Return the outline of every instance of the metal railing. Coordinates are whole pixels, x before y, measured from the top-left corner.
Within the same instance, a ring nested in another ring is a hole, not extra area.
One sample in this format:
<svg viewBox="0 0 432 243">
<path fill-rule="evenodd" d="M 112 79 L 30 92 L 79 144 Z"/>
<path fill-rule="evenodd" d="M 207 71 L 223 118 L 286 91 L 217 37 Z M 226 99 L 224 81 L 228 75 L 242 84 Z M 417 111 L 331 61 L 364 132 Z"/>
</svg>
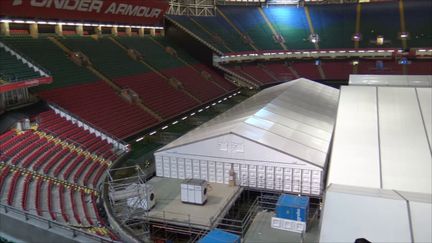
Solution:
<svg viewBox="0 0 432 243">
<path fill-rule="evenodd" d="M 65 237 L 69 237 L 73 238 L 82 237 L 86 238 L 90 241 L 101 242 L 118 242 L 111 239 L 103 237 L 89 233 L 77 228 L 69 226 L 32 214 L 25 211 L 20 210 L 14 207 L 10 206 L 0 203 L 0 214 L 8 215 L 12 217 L 17 217 L 27 223 L 37 222 L 47 230 L 52 230 L 58 233 L 63 235 Z"/>
</svg>

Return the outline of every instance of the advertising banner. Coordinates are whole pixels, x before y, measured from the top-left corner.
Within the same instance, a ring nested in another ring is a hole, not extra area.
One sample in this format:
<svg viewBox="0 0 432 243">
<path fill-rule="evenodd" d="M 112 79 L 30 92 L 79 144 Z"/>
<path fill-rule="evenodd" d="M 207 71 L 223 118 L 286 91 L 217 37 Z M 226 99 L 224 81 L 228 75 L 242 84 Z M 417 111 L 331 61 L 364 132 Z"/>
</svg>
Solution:
<svg viewBox="0 0 432 243">
<path fill-rule="evenodd" d="M 147 25 L 160 25 L 162 19 L 165 12 L 169 6 L 167 0 L 0 0 L 0 15 L 6 17 L 32 18 L 47 19 L 70 20 L 79 21 L 106 22 L 124 24 Z"/>
</svg>

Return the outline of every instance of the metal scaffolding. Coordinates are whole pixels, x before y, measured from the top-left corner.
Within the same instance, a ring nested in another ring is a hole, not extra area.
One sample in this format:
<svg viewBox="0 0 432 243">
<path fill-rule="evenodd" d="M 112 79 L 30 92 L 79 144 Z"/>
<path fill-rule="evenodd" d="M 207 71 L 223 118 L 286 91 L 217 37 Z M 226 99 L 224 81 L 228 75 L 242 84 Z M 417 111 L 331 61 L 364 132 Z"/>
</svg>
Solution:
<svg viewBox="0 0 432 243">
<path fill-rule="evenodd" d="M 134 236 L 139 239 L 147 239 L 150 233 L 150 229 L 147 220 L 148 211 L 142 208 L 142 205 L 147 205 L 146 197 L 150 191 L 149 187 L 146 186 L 146 182 L 148 177 L 142 169 L 137 165 L 130 166 L 119 168 L 110 169 L 108 175 L 108 182 L 109 200 L 114 216 L 121 226 L 126 228 L 133 232 Z"/>
<path fill-rule="evenodd" d="M 170 0 L 169 3 L 170 7 L 167 14 L 176 15 L 201 16 L 214 16 L 215 14 L 215 7 L 216 5 L 215 0 Z"/>
</svg>

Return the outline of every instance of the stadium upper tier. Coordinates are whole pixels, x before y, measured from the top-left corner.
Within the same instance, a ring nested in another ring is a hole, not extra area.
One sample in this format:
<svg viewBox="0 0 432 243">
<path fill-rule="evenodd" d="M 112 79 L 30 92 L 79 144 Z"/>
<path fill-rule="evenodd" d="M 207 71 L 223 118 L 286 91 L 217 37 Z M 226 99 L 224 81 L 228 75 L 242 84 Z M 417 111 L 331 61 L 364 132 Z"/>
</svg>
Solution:
<svg viewBox="0 0 432 243">
<path fill-rule="evenodd" d="M 28 56 L 38 64 L 50 71 L 55 81 L 50 84 L 34 88 L 37 90 L 49 89 L 73 85 L 86 83 L 99 80 L 98 78 L 85 68 L 77 65 L 71 61 L 63 50 L 58 47 L 52 42 L 46 38 L 35 39 L 30 37 L 18 36 L 13 37 L 2 37 L 0 40 L 9 46 Z"/>
<path fill-rule="evenodd" d="M 35 78 L 40 77 L 40 74 L 36 72 L 26 64 L 19 60 L 14 56 L 7 52 L 2 48 L 0 48 L 0 79 L 7 82 L 13 82 L 27 80 Z"/>
<path fill-rule="evenodd" d="M 240 6 L 219 6 L 215 17 L 170 16 L 171 19 L 211 45 L 222 53 L 237 52 L 248 50 L 309 49 L 320 48 L 393 47 L 403 48 L 418 47 L 432 47 L 432 31 L 430 25 L 432 18 L 429 13 L 432 12 L 432 2 L 425 0 L 413 1 L 361 4 L 344 4 L 312 5 L 304 7 L 290 6 L 271 6 L 262 7 Z M 312 43 L 311 38 L 315 33 L 319 39 L 318 43 Z M 378 36 L 383 36 L 383 43 L 378 46 L 377 41 Z M 406 41 L 400 38 L 403 31 L 408 34 Z M 358 44 L 353 41 L 354 34 L 359 34 Z"/>
</svg>

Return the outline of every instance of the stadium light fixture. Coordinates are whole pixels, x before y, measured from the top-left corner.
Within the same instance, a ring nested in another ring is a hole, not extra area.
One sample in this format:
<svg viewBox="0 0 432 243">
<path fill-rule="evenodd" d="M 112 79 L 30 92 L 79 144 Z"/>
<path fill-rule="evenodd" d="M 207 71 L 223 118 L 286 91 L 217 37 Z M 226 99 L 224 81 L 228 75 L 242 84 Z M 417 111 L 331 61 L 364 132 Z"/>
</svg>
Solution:
<svg viewBox="0 0 432 243">
<path fill-rule="evenodd" d="M 167 124 L 166 126 L 162 127 L 161 130 L 164 130 L 168 128 Z"/>
<path fill-rule="evenodd" d="M 151 136 L 157 133 L 157 131 L 154 131 L 149 134 Z"/>
<path fill-rule="evenodd" d="M 362 37 L 360 33 L 354 33 L 352 37 L 352 40 L 356 42 L 361 41 Z"/>
<path fill-rule="evenodd" d="M 409 33 L 407 32 L 401 32 L 399 35 L 400 39 L 405 40 L 409 38 Z"/>
<path fill-rule="evenodd" d="M 309 39 L 310 42 L 314 44 L 318 43 L 319 41 L 319 35 L 315 33 L 314 34 L 310 34 Z"/>
<path fill-rule="evenodd" d="M 173 123 L 172 121 L 172 125 L 174 125 L 178 123 L 178 121 L 174 121 Z"/>
<path fill-rule="evenodd" d="M 138 142 L 144 139 L 144 137 L 141 137 L 137 139 L 136 138 L 135 142 Z"/>
</svg>

